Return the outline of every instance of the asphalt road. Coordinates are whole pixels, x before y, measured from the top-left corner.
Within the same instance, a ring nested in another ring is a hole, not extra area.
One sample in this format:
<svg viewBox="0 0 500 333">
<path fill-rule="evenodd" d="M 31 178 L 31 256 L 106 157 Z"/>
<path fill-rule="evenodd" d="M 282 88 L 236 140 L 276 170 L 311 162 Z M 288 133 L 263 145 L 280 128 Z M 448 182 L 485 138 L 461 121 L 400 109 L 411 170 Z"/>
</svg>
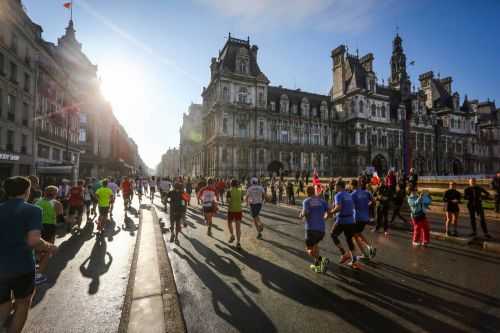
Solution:
<svg viewBox="0 0 500 333">
<path fill-rule="evenodd" d="M 208 238 L 199 207 L 191 207 L 187 214 L 188 227 L 180 238 L 180 245 L 166 243 L 188 332 L 413 332 L 498 332 L 500 328 L 500 287 L 498 275 L 500 271 L 500 256 L 444 242 L 434 241 L 426 248 L 412 248 L 408 232 L 394 230 L 388 238 L 366 231 L 378 248 L 377 257 L 358 271 L 336 264 L 339 254 L 328 236 L 321 242 L 321 249 L 332 261 L 327 274 L 316 274 L 309 270 L 310 259 L 305 255 L 303 226 L 295 209 L 266 205 L 262 213 L 266 227 L 263 240 L 257 240 L 255 231 L 249 223 L 248 214 L 244 218 L 242 246 L 244 250 L 238 251 L 228 243 L 225 208 L 214 221 L 213 237 Z M 164 221 L 168 226 L 168 215 L 160 213 Z M 167 242 L 170 234 L 166 229 L 164 237 Z"/>
<path fill-rule="evenodd" d="M 131 259 L 136 238 L 136 230 L 139 222 L 137 212 L 139 205 L 137 201 L 132 205 L 136 209 L 131 209 L 125 218 L 122 198 L 118 196 L 114 211 L 113 222 L 106 231 L 102 241 L 97 240 L 94 233 L 95 229 L 95 223 L 85 224 L 85 216 L 82 225 L 82 232 L 75 234 L 60 234 L 56 240 L 59 250 L 50 262 L 47 274 L 50 282 L 39 287 L 36 292 L 30 314 L 24 332 L 62 332 L 117 332 L 119 325 L 128 279 Z"/>
</svg>

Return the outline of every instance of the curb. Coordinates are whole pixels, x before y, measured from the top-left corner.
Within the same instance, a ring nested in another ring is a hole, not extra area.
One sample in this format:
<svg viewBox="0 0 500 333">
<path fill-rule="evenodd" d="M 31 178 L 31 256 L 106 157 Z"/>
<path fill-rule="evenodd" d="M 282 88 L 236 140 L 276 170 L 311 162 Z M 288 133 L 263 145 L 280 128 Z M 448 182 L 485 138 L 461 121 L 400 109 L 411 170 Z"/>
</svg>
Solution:
<svg viewBox="0 0 500 333">
<path fill-rule="evenodd" d="M 486 241 L 484 241 L 482 247 L 482 249 L 486 251 L 495 253 L 500 254 L 500 243 L 496 242 Z"/>
</svg>

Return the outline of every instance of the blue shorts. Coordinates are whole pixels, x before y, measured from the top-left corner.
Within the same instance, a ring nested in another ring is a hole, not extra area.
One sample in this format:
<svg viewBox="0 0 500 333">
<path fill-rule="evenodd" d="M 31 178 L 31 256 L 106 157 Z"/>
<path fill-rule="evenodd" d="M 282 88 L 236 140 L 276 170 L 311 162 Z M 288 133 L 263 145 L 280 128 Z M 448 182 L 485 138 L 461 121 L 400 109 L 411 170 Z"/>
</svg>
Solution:
<svg viewBox="0 0 500 333">
<path fill-rule="evenodd" d="M 253 218 L 258 217 L 262 208 L 262 204 L 250 204 L 251 215 Z"/>
</svg>

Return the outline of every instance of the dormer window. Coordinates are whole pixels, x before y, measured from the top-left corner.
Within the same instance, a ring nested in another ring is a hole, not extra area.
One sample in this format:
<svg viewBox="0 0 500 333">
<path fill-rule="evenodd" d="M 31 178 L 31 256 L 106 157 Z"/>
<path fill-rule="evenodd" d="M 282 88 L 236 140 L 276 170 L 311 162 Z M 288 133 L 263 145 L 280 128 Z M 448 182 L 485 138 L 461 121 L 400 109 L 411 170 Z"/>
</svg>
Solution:
<svg viewBox="0 0 500 333">
<path fill-rule="evenodd" d="M 247 102 L 248 95 L 248 91 L 246 87 L 241 87 L 238 94 L 238 102 L 241 103 L 246 104 Z"/>
<path fill-rule="evenodd" d="M 244 58 L 240 58 L 239 60 L 239 64 L 238 69 L 240 73 L 247 74 L 248 72 L 248 60 Z"/>
<path fill-rule="evenodd" d="M 280 101 L 280 112 L 282 113 L 286 113 L 288 112 L 288 108 L 289 102 L 288 97 L 286 95 L 282 95 Z"/>
<path fill-rule="evenodd" d="M 301 102 L 301 112 L 303 117 L 309 117 L 309 103 L 307 99 L 305 98 L 303 98 Z"/>
</svg>

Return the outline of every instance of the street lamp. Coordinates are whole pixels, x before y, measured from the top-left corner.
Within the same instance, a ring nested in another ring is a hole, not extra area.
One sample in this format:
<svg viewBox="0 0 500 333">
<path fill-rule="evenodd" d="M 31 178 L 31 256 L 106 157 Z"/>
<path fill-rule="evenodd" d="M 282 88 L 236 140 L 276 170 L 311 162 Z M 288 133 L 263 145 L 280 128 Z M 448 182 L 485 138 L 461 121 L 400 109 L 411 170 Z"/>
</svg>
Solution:
<svg viewBox="0 0 500 333">
<path fill-rule="evenodd" d="M 441 123 L 437 116 L 433 113 L 431 116 L 432 127 L 433 125 L 435 139 L 434 140 L 434 156 L 435 162 L 434 160 L 435 166 L 435 172 L 437 177 L 440 173 L 439 168 L 439 147 L 440 127 Z"/>
</svg>

